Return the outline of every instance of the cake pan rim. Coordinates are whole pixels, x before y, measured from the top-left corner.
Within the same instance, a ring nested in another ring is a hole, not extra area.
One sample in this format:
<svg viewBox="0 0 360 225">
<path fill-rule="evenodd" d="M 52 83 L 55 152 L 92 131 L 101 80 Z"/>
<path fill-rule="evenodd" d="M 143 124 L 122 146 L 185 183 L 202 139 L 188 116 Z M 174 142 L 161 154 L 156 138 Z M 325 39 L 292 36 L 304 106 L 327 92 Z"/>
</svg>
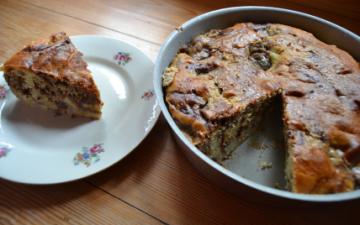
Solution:
<svg viewBox="0 0 360 225">
<path fill-rule="evenodd" d="M 268 187 L 246 179 L 224 168 L 210 159 L 193 145 L 191 143 L 182 133 L 173 120 L 170 115 L 164 101 L 161 80 L 162 73 L 164 72 L 165 68 L 160 68 L 160 63 L 163 59 L 165 54 L 169 54 L 167 48 L 170 42 L 182 33 L 182 28 L 185 32 L 188 28 L 198 21 L 202 21 L 215 16 L 219 16 L 227 14 L 231 12 L 258 11 L 269 11 L 273 12 L 286 13 L 290 15 L 294 15 L 316 21 L 334 29 L 355 40 L 360 43 L 360 37 L 340 26 L 328 21 L 312 15 L 291 10 L 273 7 L 253 6 L 245 6 L 243 7 L 233 7 L 216 10 L 198 16 L 182 24 L 177 31 L 172 32 L 168 38 L 166 39 L 161 48 L 158 55 L 154 71 L 154 83 L 156 96 L 163 114 L 173 131 L 177 136 L 192 152 L 209 166 L 212 167 L 218 171 L 223 175 L 228 177 L 250 188 L 272 195 L 293 200 L 296 200 L 312 202 L 336 202 L 350 200 L 360 197 L 360 190 L 355 190 L 351 192 L 343 193 L 322 195 L 304 194 L 293 193 Z M 246 21 L 238 21 L 242 23 Z M 359 57 L 354 57 L 358 60 Z"/>
</svg>

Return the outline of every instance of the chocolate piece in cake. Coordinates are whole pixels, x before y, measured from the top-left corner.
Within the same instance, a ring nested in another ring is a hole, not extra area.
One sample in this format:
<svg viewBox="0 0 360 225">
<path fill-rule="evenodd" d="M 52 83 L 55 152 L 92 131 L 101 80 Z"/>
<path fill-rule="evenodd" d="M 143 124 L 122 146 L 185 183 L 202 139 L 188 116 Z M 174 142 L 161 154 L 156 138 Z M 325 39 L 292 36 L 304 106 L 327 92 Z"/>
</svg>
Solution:
<svg viewBox="0 0 360 225">
<path fill-rule="evenodd" d="M 87 67 L 87 63 L 82 60 L 82 53 L 75 48 L 70 39 L 64 32 L 60 32 L 49 37 L 51 38 L 34 42 L 18 52 L 4 63 L 0 69 L 4 72 L 4 77 L 13 92 L 19 100 L 30 106 L 53 111 L 62 114 L 69 114 L 73 117 L 89 117 L 95 119 L 101 119 L 101 111 L 103 103 L 100 98 L 100 93 Z"/>
<path fill-rule="evenodd" d="M 196 36 L 186 45 L 182 47 L 163 77 L 166 95 L 165 99 L 172 117 L 181 130 L 195 146 L 219 164 L 230 155 L 232 151 L 251 135 L 274 107 L 283 108 L 285 144 L 287 157 L 286 170 L 288 189 L 293 192 L 317 194 L 336 193 L 352 191 L 359 182 L 360 152 L 360 71 L 359 64 L 347 53 L 334 46 L 328 45 L 318 40 L 310 33 L 288 26 L 276 24 L 257 25 L 250 23 L 242 23 L 223 30 L 213 30 L 203 35 Z"/>
</svg>

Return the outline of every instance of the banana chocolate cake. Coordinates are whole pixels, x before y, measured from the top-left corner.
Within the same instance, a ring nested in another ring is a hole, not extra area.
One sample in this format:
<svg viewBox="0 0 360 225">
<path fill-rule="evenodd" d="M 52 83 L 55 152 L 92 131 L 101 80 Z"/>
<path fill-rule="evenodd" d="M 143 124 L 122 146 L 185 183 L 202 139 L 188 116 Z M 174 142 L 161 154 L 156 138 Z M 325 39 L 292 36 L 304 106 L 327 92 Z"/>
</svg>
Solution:
<svg viewBox="0 0 360 225">
<path fill-rule="evenodd" d="M 21 101 L 30 106 L 53 111 L 62 114 L 69 114 L 73 117 L 88 117 L 94 119 L 101 119 L 101 111 L 103 103 L 100 98 L 100 93 L 87 67 L 87 63 L 82 60 L 82 53 L 75 48 L 70 39 L 63 31 L 59 33 L 54 34 L 48 39 L 41 40 L 34 42 L 18 52 L 4 63 L 0 70 L 4 71 L 4 77 L 13 92 Z"/>
<path fill-rule="evenodd" d="M 286 151 L 286 173 L 287 187 L 290 191 L 298 193 L 321 194 L 347 192 L 359 187 L 360 171 L 360 66 L 349 54 L 335 46 L 323 43 L 306 31 L 280 24 L 263 24 L 241 23 L 223 30 L 214 30 L 195 37 L 178 51 L 177 55 L 170 66 L 163 74 L 163 84 L 166 93 L 165 99 L 172 118 L 187 138 L 200 150 L 219 164 L 225 159 L 256 130 L 272 109 L 278 106 L 282 109 Z"/>
</svg>

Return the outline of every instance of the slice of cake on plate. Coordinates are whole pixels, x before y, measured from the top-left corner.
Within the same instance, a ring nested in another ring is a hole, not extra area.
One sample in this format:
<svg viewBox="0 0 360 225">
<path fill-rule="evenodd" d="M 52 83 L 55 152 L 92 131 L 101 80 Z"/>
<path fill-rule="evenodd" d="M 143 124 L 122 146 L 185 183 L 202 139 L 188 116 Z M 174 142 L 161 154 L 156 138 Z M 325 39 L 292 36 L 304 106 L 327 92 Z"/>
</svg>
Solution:
<svg viewBox="0 0 360 225">
<path fill-rule="evenodd" d="M 0 69 L 4 72 L 4 77 L 14 95 L 24 103 L 30 106 L 52 111 L 62 114 L 68 114 L 74 117 L 88 117 L 94 119 L 100 119 L 102 114 L 101 111 L 103 103 L 100 97 L 100 93 L 87 67 L 87 63 L 82 58 L 82 53 L 77 50 L 66 33 L 62 32 L 51 35 L 49 39 L 40 40 L 32 43 L 6 61 Z"/>
</svg>

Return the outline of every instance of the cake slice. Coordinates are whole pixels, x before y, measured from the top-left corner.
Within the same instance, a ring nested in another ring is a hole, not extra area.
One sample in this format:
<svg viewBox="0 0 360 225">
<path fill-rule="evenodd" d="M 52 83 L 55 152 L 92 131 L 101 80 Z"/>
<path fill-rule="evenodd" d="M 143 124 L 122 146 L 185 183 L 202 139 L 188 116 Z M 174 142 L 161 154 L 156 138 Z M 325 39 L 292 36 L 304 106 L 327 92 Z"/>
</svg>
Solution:
<svg viewBox="0 0 360 225">
<path fill-rule="evenodd" d="M 100 119 L 102 114 L 101 111 L 103 103 L 100 98 L 100 93 L 87 67 L 87 63 L 82 60 L 82 53 L 77 50 L 66 33 L 61 32 L 56 34 L 51 35 L 49 39 L 40 40 L 32 43 L 6 61 L 0 69 L 4 72 L 4 77 L 14 95 L 22 102 L 30 106 L 52 111 L 62 114 L 68 114 L 72 117 L 88 117 L 94 119 Z"/>
</svg>

